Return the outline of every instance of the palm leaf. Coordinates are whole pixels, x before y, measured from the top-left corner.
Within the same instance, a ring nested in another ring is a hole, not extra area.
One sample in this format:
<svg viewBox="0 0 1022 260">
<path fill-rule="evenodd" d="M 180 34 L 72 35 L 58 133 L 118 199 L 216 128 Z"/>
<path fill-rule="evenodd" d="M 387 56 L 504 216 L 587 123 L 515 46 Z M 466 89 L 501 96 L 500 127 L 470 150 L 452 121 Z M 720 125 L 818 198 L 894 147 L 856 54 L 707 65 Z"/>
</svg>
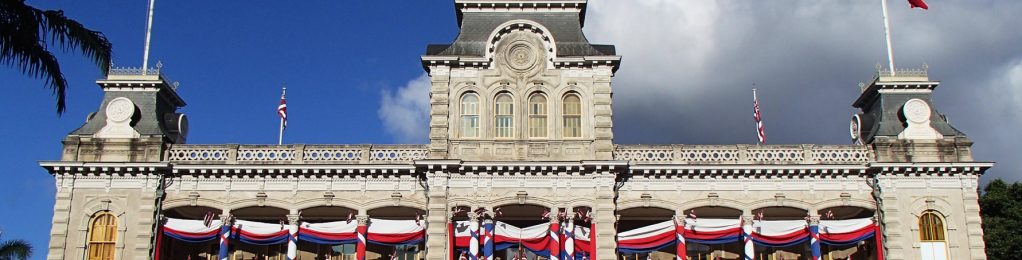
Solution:
<svg viewBox="0 0 1022 260">
<path fill-rule="evenodd" d="M 66 51 L 75 49 L 79 50 L 99 67 L 104 75 L 108 72 L 110 64 L 111 45 L 102 33 L 87 29 L 79 23 L 64 16 L 62 11 L 43 11 L 27 5 L 21 0 L 0 0 L 0 63 L 18 68 L 22 73 L 44 80 L 47 87 L 52 90 L 57 102 L 57 114 L 62 114 L 65 109 L 65 96 L 67 83 L 60 69 L 59 63 L 55 56 L 47 49 L 47 37 L 54 44 L 59 46 Z"/>
<path fill-rule="evenodd" d="M 0 259 L 27 259 L 32 253 L 32 246 L 27 242 L 23 240 L 17 239 L 15 240 L 11 240 L 0 242 Z"/>
<path fill-rule="evenodd" d="M 42 12 L 45 22 L 45 26 L 39 25 L 44 35 L 49 34 L 51 40 L 50 44 L 58 44 L 65 50 L 79 49 L 82 53 L 94 62 L 101 70 L 105 76 L 109 69 L 112 52 L 112 45 L 101 32 L 90 30 L 86 28 L 81 24 L 64 16 L 62 11 L 47 10 Z"/>
</svg>

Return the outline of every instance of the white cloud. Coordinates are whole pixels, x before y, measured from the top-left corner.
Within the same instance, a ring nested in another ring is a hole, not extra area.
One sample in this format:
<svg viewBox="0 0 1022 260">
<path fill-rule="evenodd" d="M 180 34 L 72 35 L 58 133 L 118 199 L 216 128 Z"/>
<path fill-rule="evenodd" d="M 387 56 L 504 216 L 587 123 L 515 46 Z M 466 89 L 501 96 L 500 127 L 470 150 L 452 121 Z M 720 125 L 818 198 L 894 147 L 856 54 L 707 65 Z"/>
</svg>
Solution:
<svg viewBox="0 0 1022 260">
<path fill-rule="evenodd" d="M 381 93 L 381 105 L 378 111 L 378 115 L 384 125 L 386 131 L 392 135 L 396 141 L 404 143 L 427 143 L 429 129 L 428 124 L 430 107 L 429 102 L 430 79 L 427 74 L 423 74 L 394 91 L 383 89 Z"/>
</svg>

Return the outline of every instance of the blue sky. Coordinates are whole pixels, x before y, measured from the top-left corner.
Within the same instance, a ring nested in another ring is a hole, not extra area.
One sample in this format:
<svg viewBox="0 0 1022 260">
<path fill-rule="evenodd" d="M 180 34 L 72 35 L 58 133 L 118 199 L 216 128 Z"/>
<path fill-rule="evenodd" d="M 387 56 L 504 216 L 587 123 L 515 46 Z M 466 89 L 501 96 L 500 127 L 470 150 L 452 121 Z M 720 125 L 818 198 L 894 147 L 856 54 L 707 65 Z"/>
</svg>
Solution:
<svg viewBox="0 0 1022 260">
<path fill-rule="evenodd" d="M 190 116 L 189 143 L 275 143 L 278 123 L 275 111 L 282 83 L 288 85 L 289 125 L 285 143 L 424 143 L 426 93 L 419 58 L 428 43 L 448 43 L 458 35 L 452 1 L 231 1 L 159 0 L 156 5 L 151 61 L 163 60 L 165 75 L 181 84 L 178 91 L 188 104 L 182 111 Z M 592 43 L 615 44 L 624 61 L 614 80 L 615 138 L 616 143 L 752 143 L 756 139 L 751 116 L 751 84 L 756 82 L 770 144 L 819 143 L 848 145 L 848 120 L 855 111 L 849 104 L 858 96 L 857 82 L 871 80 L 874 64 L 886 63 L 879 1 L 753 1 L 655 0 L 633 1 L 591 0 L 584 32 Z M 996 177 L 1019 180 L 1022 163 L 1016 161 L 1022 147 L 1016 132 L 1022 122 L 1022 54 L 1022 31 L 1017 29 L 1022 2 L 989 0 L 930 0 L 930 11 L 907 8 L 907 3 L 893 0 L 891 6 L 896 58 L 901 68 L 917 67 L 928 62 L 931 78 L 944 82 L 935 92 L 935 107 L 975 141 L 976 160 L 1000 162 L 984 180 Z M 0 133 L 0 177 L 0 227 L 4 238 L 25 238 L 38 248 L 34 260 L 45 257 L 55 189 L 51 178 L 36 161 L 59 159 L 61 138 L 82 124 L 86 115 L 98 108 L 102 93 L 94 83 L 101 73 L 82 56 L 56 51 L 69 82 L 68 111 L 57 117 L 52 96 L 40 80 L 29 78 L 10 68 L 0 68 L 0 81 L 7 92 L 0 100 L 9 109 Z M 141 66 L 147 1 L 84 1 L 54 0 L 28 2 L 43 9 L 63 9 L 66 15 L 104 33 L 114 45 L 114 66 Z"/>
</svg>

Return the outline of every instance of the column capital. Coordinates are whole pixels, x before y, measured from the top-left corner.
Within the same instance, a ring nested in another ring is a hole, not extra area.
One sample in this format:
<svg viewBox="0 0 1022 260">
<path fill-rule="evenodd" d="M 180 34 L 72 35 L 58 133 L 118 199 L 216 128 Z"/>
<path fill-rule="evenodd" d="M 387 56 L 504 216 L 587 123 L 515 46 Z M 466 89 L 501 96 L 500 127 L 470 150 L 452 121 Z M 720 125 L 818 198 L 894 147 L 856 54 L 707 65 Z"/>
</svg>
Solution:
<svg viewBox="0 0 1022 260">
<path fill-rule="evenodd" d="M 368 225 L 369 219 L 369 215 L 357 215 L 356 217 L 359 226 L 364 226 Z"/>
<path fill-rule="evenodd" d="M 809 225 L 819 225 L 820 220 L 820 216 L 818 215 L 809 215 L 808 218 Z"/>
<path fill-rule="evenodd" d="M 480 215 L 473 211 L 469 211 L 468 213 L 467 211 L 467 215 L 470 221 L 478 221 L 480 217 Z"/>
<path fill-rule="evenodd" d="M 300 215 L 296 214 L 290 214 L 286 216 L 290 225 L 298 225 L 300 217 Z"/>
<path fill-rule="evenodd" d="M 755 218 L 754 216 L 750 215 L 744 215 L 743 214 L 742 219 L 745 225 L 752 225 Z"/>
</svg>

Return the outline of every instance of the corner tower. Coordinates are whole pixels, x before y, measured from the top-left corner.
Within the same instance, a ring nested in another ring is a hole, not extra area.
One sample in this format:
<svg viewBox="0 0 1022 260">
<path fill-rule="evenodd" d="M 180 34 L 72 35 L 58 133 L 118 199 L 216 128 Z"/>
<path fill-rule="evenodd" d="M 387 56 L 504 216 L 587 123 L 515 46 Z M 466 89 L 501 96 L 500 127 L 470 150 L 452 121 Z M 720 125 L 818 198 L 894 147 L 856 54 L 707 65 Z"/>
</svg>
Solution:
<svg viewBox="0 0 1022 260">
<path fill-rule="evenodd" d="M 586 7 L 586 0 L 558 0 L 546 1 L 524 0 L 455 0 L 455 6 L 460 34 L 452 44 L 430 45 L 420 60 L 431 78 L 430 156 L 434 159 L 451 159 L 497 161 L 517 160 L 538 161 L 581 160 L 610 160 L 613 152 L 611 81 L 620 61 L 612 45 L 591 45 L 582 33 Z"/>
</svg>

